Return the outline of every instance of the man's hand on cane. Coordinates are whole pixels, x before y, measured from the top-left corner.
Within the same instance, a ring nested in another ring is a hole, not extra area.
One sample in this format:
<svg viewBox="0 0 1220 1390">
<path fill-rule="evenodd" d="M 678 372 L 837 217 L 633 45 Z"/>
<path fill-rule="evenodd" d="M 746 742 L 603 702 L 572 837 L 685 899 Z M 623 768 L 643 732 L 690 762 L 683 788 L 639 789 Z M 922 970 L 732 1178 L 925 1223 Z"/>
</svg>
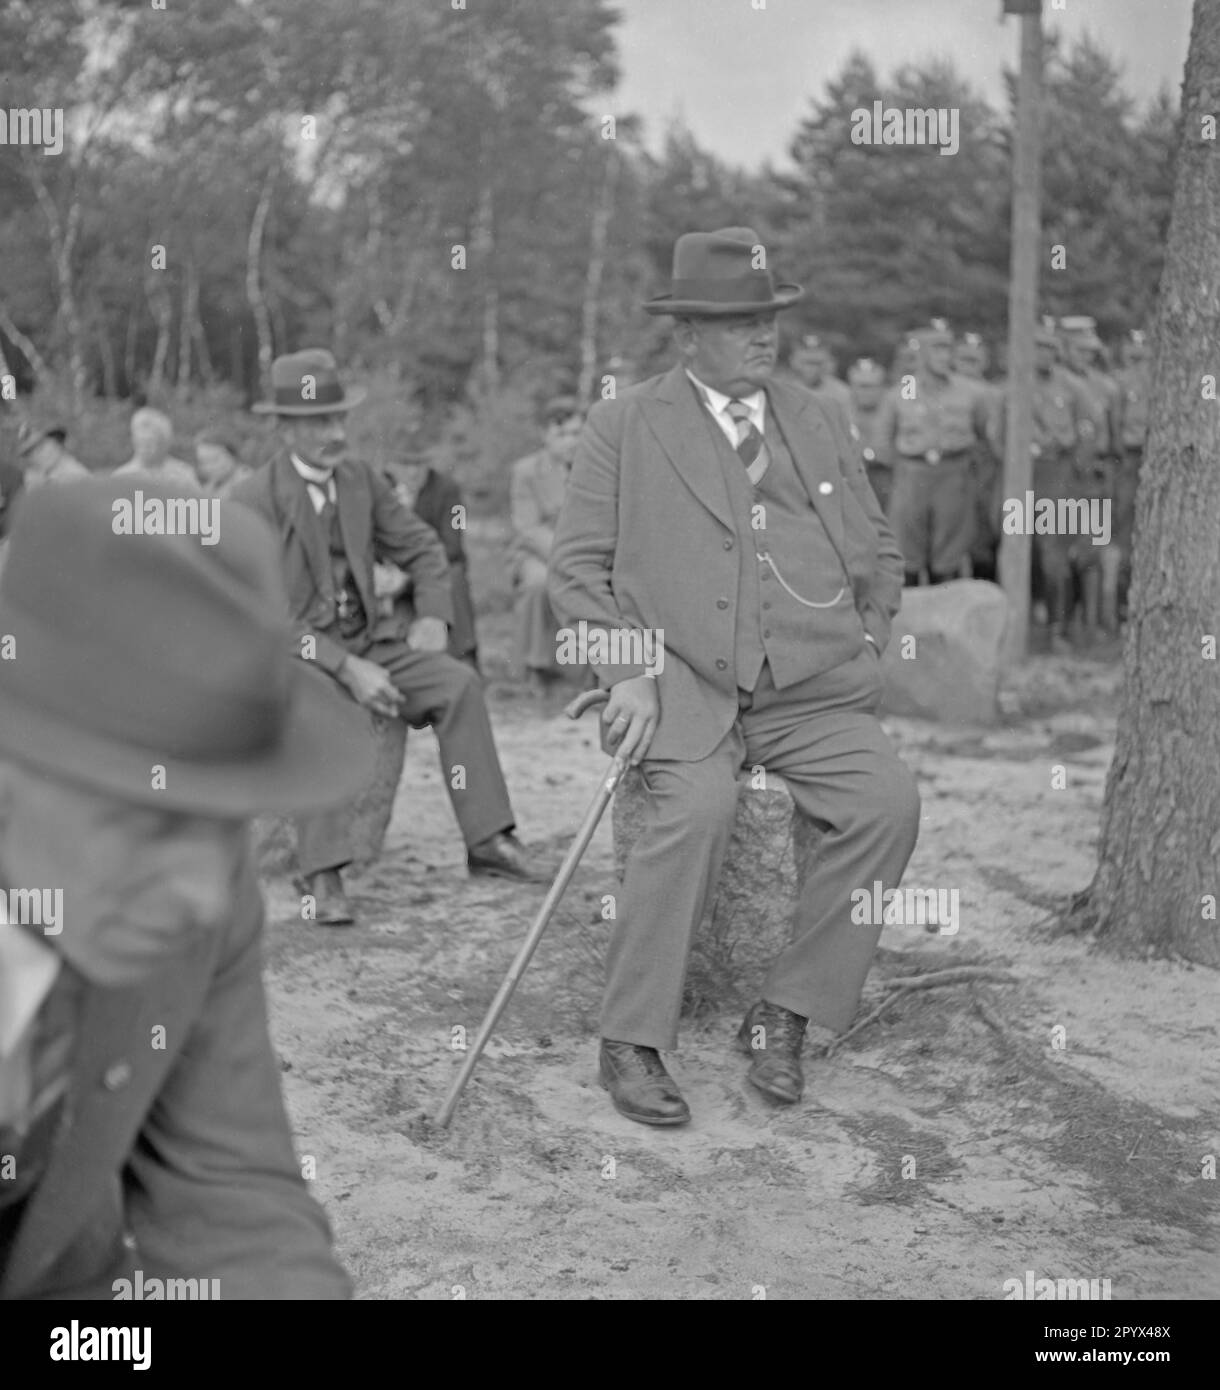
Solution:
<svg viewBox="0 0 1220 1390">
<path fill-rule="evenodd" d="M 631 766 L 638 766 L 644 757 L 656 729 L 659 716 L 659 697 L 656 680 L 648 675 L 619 681 L 611 688 L 609 700 L 602 716 L 605 749 L 610 753 L 621 757 Z"/>
</svg>

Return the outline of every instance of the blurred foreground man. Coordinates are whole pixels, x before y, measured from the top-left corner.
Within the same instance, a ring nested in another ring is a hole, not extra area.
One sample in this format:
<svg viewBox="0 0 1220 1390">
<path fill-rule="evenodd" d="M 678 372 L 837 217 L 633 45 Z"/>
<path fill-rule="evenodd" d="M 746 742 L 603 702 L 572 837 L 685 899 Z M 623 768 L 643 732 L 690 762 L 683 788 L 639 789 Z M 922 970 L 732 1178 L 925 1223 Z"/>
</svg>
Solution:
<svg viewBox="0 0 1220 1390">
<path fill-rule="evenodd" d="M 447 653 L 453 611 L 447 561 L 438 536 L 424 521 L 399 503 L 383 473 L 348 454 L 345 414 L 363 399 L 363 391 L 343 389 L 332 354 L 311 348 L 275 359 L 272 368 L 273 400 L 255 404 L 255 412 L 274 415 L 281 446 L 277 456 L 232 492 L 232 499 L 255 509 L 271 523 L 278 537 L 292 617 L 296 625 L 296 654 L 326 671 L 359 705 L 387 718 L 401 717 L 415 729 L 431 725 L 437 736 L 445 785 L 467 848 L 470 873 L 532 881 L 525 852 L 512 833 L 515 823 L 478 674 Z M 350 925 L 354 920 L 340 873 L 353 860 L 350 813 L 343 807 L 298 818 L 298 861 L 320 926 Z M 376 591 L 375 564 L 391 561 L 411 577 L 413 617 L 409 622 L 396 610 L 384 614 Z"/>
<path fill-rule="evenodd" d="M 675 1047 L 687 959 L 694 932 L 712 901 L 734 819 L 742 763 L 785 777 L 801 813 L 826 827 L 796 913 L 792 943 L 777 959 L 737 1038 L 752 1059 L 748 1080 L 782 1104 L 798 1101 L 803 1091 L 801 1052 L 808 1024 L 825 1040 L 850 1024 L 881 928 L 852 922 L 852 891 L 875 883 L 897 886 L 917 838 L 920 798 L 874 714 L 881 689 L 880 658 L 901 591 L 902 560 L 868 483 L 858 449 L 833 414 L 803 387 L 771 380 L 777 349 L 776 312 L 800 301 L 804 291 L 753 268 L 758 238 L 748 227 L 679 237 L 670 292 L 645 304 L 648 313 L 673 315 L 680 362 L 672 370 L 593 407 L 580 444 L 551 562 L 551 596 L 560 619 L 607 635 L 599 645 L 624 659 L 594 667 L 611 696 L 604 714 L 608 743 L 640 767 L 650 794 L 643 829 L 628 859 L 611 948 L 601 1022 L 600 1075 L 618 1111 L 641 1124 L 676 1125 L 689 1119 L 689 1109 L 658 1054 Z M 663 661 L 627 659 L 631 632 L 663 643 Z"/>
<path fill-rule="evenodd" d="M 281 1096 L 279 1067 L 269 1040 L 260 959 L 263 912 L 244 822 L 254 811 L 304 809 L 349 796 L 371 773 L 373 746 L 366 720 L 334 697 L 322 676 L 292 662 L 273 538 L 255 517 L 236 508 L 225 511 L 215 545 L 191 535 L 114 534 L 112 503 L 131 494 L 130 483 L 102 479 L 40 490 L 26 501 L 0 592 L 0 633 L 12 642 L 10 659 L 0 660 L 0 1297 L 113 1298 L 137 1280 L 209 1280 L 206 1296 L 225 1298 L 343 1298 L 351 1288 L 333 1255 L 327 1221 L 300 1176 Z M 141 479 L 145 500 L 168 500 L 165 484 Z"/>
</svg>

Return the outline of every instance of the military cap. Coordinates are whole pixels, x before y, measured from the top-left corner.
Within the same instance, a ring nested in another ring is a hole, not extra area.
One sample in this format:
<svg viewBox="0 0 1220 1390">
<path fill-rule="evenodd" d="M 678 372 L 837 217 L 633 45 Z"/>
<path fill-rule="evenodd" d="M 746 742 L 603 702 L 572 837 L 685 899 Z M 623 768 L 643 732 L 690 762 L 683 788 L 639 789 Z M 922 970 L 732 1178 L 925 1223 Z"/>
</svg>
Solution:
<svg viewBox="0 0 1220 1390">
<path fill-rule="evenodd" d="M 953 336 L 946 320 L 942 318 L 932 318 L 928 324 L 916 330 L 913 336 L 918 345 L 929 345 L 936 344 L 953 345 Z"/>
<path fill-rule="evenodd" d="M 846 376 L 851 385 L 873 384 L 882 384 L 885 379 L 885 373 L 880 365 L 870 358 L 864 357 L 852 364 Z"/>
</svg>

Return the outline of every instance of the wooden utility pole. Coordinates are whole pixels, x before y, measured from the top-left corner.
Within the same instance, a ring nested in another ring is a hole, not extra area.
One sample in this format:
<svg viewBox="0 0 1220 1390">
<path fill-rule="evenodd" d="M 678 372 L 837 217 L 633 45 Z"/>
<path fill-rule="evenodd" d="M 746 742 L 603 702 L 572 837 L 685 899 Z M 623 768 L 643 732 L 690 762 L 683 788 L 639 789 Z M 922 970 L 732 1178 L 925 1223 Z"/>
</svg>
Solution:
<svg viewBox="0 0 1220 1390">
<path fill-rule="evenodd" d="M 1015 129 L 1008 335 L 1008 374 L 1003 497 L 1023 499 L 1032 482 L 1032 399 L 1034 372 L 1034 336 L 1038 295 L 1038 261 L 1041 239 L 1040 135 L 1042 47 L 1041 0 L 1004 0 L 1004 13 L 1020 15 L 1021 49 Z M 999 556 L 1000 579 L 1011 609 L 1005 656 L 1010 664 L 1024 658 L 1028 642 L 1032 537 L 1025 535 L 1002 535 Z"/>
</svg>

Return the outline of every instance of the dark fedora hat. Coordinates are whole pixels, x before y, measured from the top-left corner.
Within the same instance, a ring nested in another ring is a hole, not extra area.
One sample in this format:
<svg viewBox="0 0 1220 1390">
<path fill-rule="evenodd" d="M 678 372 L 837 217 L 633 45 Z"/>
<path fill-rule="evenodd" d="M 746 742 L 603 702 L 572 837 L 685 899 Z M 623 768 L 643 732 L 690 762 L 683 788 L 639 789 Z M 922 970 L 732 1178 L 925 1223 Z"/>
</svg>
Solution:
<svg viewBox="0 0 1220 1390">
<path fill-rule="evenodd" d="M 775 284 L 771 271 L 758 263 L 757 251 L 762 249 L 756 233 L 751 228 L 731 227 L 708 233 L 702 232 L 683 234 L 675 243 L 670 291 L 647 301 L 643 306 L 647 313 L 698 317 L 756 313 L 792 307 L 805 296 L 801 286 L 790 283 Z"/>
<path fill-rule="evenodd" d="M 39 488 L 27 498 L 14 532 L 0 589 L 0 635 L 12 637 L 12 658 L 0 660 L 0 757 L 134 802 L 237 819 L 261 810 L 299 811 L 344 801 L 372 779 L 375 755 L 368 717 L 324 675 L 293 655 L 293 639 L 274 536 L 258 514 L 236 502 L 178 497 L 168 483 L 144 475 L 80 480 L 71 486 Z M 214 503 L 214 545 L 195 534 L 139 534 L 170 501 L 205 504 Z M 122 503 L 133 505 L 143 527 L 117 529 Z"/>
<path fill-rule="evenodd" d="M 286 416 L 305 416 L 347 411 L 362 402 L 366 394 L 362 387 L 345 391 L 340 381 L 335 357 L 325 349 L 312 348 L 277 357 L 272 364 L 271 379 L 273 398 L 270 402 L 257 402 L 251 408 L 256 413 Z"/>
</svg>

